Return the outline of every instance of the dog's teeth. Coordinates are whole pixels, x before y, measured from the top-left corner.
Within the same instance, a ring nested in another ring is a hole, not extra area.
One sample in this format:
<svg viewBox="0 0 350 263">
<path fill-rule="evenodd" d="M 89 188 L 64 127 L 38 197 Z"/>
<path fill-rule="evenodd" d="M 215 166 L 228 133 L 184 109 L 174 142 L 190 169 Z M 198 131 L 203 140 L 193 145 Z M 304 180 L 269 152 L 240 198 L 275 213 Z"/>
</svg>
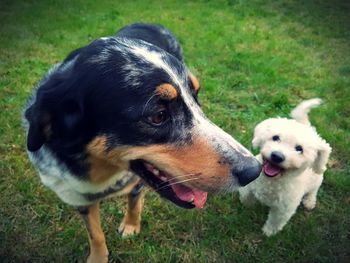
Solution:
<svg viewBox="0 0 350 263">
<path fill-rule="evenodd" d="M 159 178 L 163 181 L 166 181 L 168 179 L 164 176 L 162 176 Z"/>
<path fill-rule="evenodd" d="M 157 176 L 159 176 L 159 172 L 160 174 L 159 170 L 155 169 L 153 169 L 153 173 Z"/>
</svg>

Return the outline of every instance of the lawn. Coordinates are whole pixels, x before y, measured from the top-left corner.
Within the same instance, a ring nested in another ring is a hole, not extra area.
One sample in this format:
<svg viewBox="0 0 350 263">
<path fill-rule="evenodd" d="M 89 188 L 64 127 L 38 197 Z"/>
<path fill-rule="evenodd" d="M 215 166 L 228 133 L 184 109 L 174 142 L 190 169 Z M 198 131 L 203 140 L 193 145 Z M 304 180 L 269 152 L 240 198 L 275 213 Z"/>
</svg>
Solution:
<svg viewBox="0 0 350 263">
<path fill-rule="evenodd" d="M 187 65 L 201 81 L 202 89 L 199 97 L 205 112 L 213 121 L 250 149 L 253 129 L 258 122 L 273 116 L 287 116 L 292 108 L 303 99 L 322 97 L 325 103 L 311 113 L 312 122 L 333 148 L 331 159 L 319 197 L 318 205 L 313 212 L 306 212 L 301 207 L 282 232 L 270 238 L 262 236 L 261 229 L 267 215 L 267 208 L 258 205 L 248 209 L 240 204 L 236 193 L 210 197 L 204 210 L 182 210 L 161 199 L 151 191 L 147 191 L 141 234 L 129 239 L 122 239 L 116 231 L 124 213 L 124 199 L 107 200 L 102 206 L 103 228 L 105 232 L 112 262 L 350 262 L 350 63 L 350 2 L 345 0 L 325 1 L 319 0 L 301 1 L 293 0 L 271 1 L 267 0 L 195 1 L 93 1 L 89 0 L 71 1 L 30 1 L 2 0 L 0 6 L 0 262 L 79 262 L 88 252 L 87 236 L 81 220 L 72 208 L 64 204 L 50 191 L 42 186 L 26 155 L 24 133 L 21 126 L 21 110 L 33 87 L 53 64 L 63 59 L 72 50 L 88 43 L 98 37 L 111 35 L 122 26 L 139 21 L 163 24 L 176 34 L 183 46 Z"/>
</svg>

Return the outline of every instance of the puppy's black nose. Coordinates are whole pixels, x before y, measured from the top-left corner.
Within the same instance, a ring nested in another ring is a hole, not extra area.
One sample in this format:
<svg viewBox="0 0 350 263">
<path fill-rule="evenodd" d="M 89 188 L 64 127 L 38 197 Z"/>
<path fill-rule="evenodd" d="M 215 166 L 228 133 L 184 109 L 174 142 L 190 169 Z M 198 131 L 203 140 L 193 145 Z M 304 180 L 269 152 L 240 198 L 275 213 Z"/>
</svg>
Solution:
<svg viewBox="0 0 350 263">
<path fill-rule="evenodd" d="M 271 158 L 270 156 L 272 162 L 276 163 L 280 163 L 284 161 L 285 159 L 285 155 L 284 157 L 283 153 L 277 151 L 273 151 L 271 154 Z"/>
<path fill-rule="evenodd" d="M 254 158 L 252 162 L 250 165 L 245 167 L 241 170 L 235 173 L 241 186 L 244 186 L 248 184 L 257 178 L 260 174 L 262 168 L 259 162 Z"/>
</svg>

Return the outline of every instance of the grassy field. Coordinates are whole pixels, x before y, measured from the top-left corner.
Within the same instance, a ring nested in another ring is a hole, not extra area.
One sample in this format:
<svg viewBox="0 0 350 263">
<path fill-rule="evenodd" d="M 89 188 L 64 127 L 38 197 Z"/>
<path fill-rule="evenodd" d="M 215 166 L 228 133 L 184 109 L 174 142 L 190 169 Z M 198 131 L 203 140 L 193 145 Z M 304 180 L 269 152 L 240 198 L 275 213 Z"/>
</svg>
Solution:
<svg viewBox="0 0 350 263">
<path fill-rule="evenodd" d="M 236 193 L 210 197 L 204 210 L 185 212 L 147 190 L 141 235 L 124 240 L 116 232 L 123 215 L 124 199 L 107 200 L 102 206 L 103 223 L 112 262 L 350 262 L 350 63 L 350 4 L 347 0 L 274 1 L 242 0 L 220 1 L 67 1 L 30 1 L 1 0 L 0 8 L 0 262 L 79 262 L 88 251 L 87 238 L 82 222 L 74 210 L 64 204 L 51 192 L 41 185 L 38 177 L 28 161 L 25 150 L 25 139 L 21 124 L 21 109 L 33 87 L 51 65 L 61 60 L 72 50 L 88 43 L 95 38 L 112 34 L 120 27 L 138 21 L 159 23 L 165 25 L 177 35 L 183 46 L 187 65 L 200 79 L 203 87 L 200 96 L 204 110 L 211 119 L 250 149 L 253 128 L 261 120 L 274 116 L 287 116 L 291 108 L 304 99 L 321 96 L 326 103 L 311 113 L 312 121 L 320 133 L 333 147 L 330 166 L 319 194 L 319 203 L 312 213 L 300 209 L 283 231 L 270 238 L 262 236 L 261 229 L 267 215 L 267 208 L 258 205 L 247 210 L 240 204 Z"/>
</svg>

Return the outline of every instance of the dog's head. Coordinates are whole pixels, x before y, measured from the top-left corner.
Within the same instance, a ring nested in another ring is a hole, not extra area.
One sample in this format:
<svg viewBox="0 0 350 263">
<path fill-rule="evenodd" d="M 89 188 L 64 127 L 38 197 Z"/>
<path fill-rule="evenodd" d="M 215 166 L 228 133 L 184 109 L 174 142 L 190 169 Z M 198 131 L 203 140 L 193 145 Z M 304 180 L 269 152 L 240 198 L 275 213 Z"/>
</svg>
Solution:
<svg viewBox="0 0 350 263">
<path fill-rule="evenodd" d="M 274 177 L 280 175 L 297 175 L 307 168 L 311 168 L 317 173 L 323 173 L 326 168 L 326 164 L 328 160 L 331 149 L 329 145 L 319 136 L 313 127 L 303 124 L 291 119 L 281 118 L 271 118 L 260 123 L 256 126 L 252 143 L 254 147 L 259 148 L 263 163 L 263 170 L 264 174 L 270 177 Z"/>
<path fill-rule="evenodd" d="M 72 53 L 63 63 L 57 66 L 39 85 L 35 102 L 27 111 L 26 116 L 30 124 L 28 135 L 28 151 L 36 151 L 44 144 L 53 149 L 58 157 L 65 160 L 81 177 L 96 183 L 100 183 L 119 170 L 130 169 L 139 175 L 161 195 L 183 207 L 202 207 L 206 199 L 206 191 L 232 191 L 240 185 L 245 185 L 259 176 L 261 167 L 249 151 L 206 118 L 200 107 L 197 96 L 199 88 L 199 82 L 178 59 L 158 48 L 142 41 L 111 37 L 97 40 L 88 46 Z M 77 163 L 82 167 L 75 167 Z"/>
</svg>

